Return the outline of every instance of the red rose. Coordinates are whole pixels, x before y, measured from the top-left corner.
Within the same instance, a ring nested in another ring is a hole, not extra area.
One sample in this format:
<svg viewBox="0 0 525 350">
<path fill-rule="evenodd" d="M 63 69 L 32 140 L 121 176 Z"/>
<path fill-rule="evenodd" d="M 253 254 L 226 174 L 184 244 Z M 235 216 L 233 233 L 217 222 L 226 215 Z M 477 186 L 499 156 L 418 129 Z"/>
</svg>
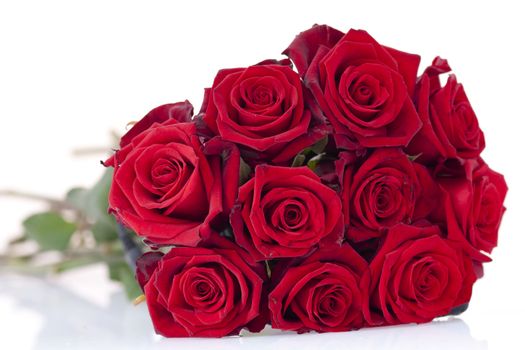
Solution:
<svg viewBox="0 0 525 350">
<path fill-rule="evenodd" d="M 411 99 L 416 78 L 420 57 L 385 47 L 377 43 L 367 32 L 360 30 L 351 30 L 345 35 L 329 26 L 316 26 L 298 35 L 284 53 L 289 56 L 296 65 L 307 86 L 312 92 L 320 107 L 334 128 L 338 138 L 338 145 L 343 148 L 355 148 L 354 139 L 363 147 L 383 147 L 407 145 L 421 125 L 420 121 Z"/>
<path fill-rule="evenodd" d="M 152 110 L 132 127 L 120 140 L 120 147 L 123 148 L 132 141 L 132 139 L 151 127 L 155 124 L 160 124 L 170 120 L 181 122 L 190 122 L 193 115 L 193 106 L 187 99 L 186 101 L 162 105 L 157 107 Z"/>
<path fill-rule="evenodd" d="M 272 327 L 284 330 L 292 330 L 300 333 L 312 330 L 320 332 L 352 330 L 363 326 L 363 316 L 362 307 L 367 299 L 368 289 L 359 287 L 368 285 L 369 279 L 367 263 L 347 243 L 340 246 L 335 246 L 319 250 L 308 257 L 298 265 L 289 267 L 276 276 L 276 284 L 269 296 L 269 308 L 271 313 Z"/>
<path fill-rule="evenodd" d="M 260 309 L 265 300 L 263 284 L 266 278 L 264 266 L 256 263 L 232 244 L 224 239 L 216 240 L 211 247 L 182 247 L 172 248 L 165 256 L 161 253 L 147 253 L 137 261 L 137 278 L 143 288 L 151 318 L 156 332 L 167 337 L 218 337 L 237 334 L 245 327 L 254 332 L 260 331 L 266 323 L 266 312 Z"/>
<path fill-rule="evenodd" d="M 491 170 L 480 158 L 479 160 L 470 160 L 466 168 L 474 170 L 465 178 L 454 178 L 442 177 L 438 178 L 439 183 L 448 195 L 446 206 L 450 205 L 447 211 L 447 220 L 457 220 L 460 229 L 455 231 L 456 235 L 449 238 L 465 242 L 469 250 L 484 251 L 490 253 L 497 245 L 499 228 L 505 208 L 503 204 L 507 190 L 507 186 L 502 175 Z M 474 259 L 479 258 L 479 254 L 473 254 Z"/>
<path fill-rule="evenodd" d="M 473 268 L 472 260 L 458 248 L 449 241 L 441 237 L 438 226 L 424 227 L 409 226 L 400 224 L 390 229 L 383 244 L 370 264 L 371 282 L 371 294 L 369 308 L 365 308 L 365 316 L 368 322 L 372 325 L 406 323 L 418 323 L 429 322 L 435 317 L 447 315 L 454 307 L 467 303 L 470 298 L 473 284 L 476 279 Z"/>
<path fill-rule="evenodd" d="M 354 242 L 358 242 L 382 236 L 385 229 L 400 223 L 410 223 L 426 216 L 431 210 L 435 203 L 436 186 L 427 170 L 422 165 L 412 162 L 404 152 L 396 148 L 377 149 L 361 164 L 356 163 L 355 157 L 347 153 L 340 153 L 340 159 L 336 161 L 336 170 L 339 174 L 341 185 L 341 195 L 347 228 L 347 237 Z"/>
<path fill-rule="evenodd" d="M 110 209 L 117 219 L 140 235 L 155 243 L 185 245 L 193 246 L 210 233 L 210 226 L 216 222 L 222 212 L 228 214 L 234 199 L 238 183 L 239 155 L 234 148 L 225 146 L 220 140 L 213 139 L 203 146 L 200 141 L 194 123 L 179 123 L 175 117 L 160 124 L 154 123 L 131 139 L 104 164 L 114 166 L 115 170 L 109 197 Z M 223 161 L 220 155 L 227 155 Z"/>
<path fill-rule="evenodd" d="M 300 77 L 287 64 L 279 64 L 275 61 L 265 61 L 260 64 L 246 68 L 227 69 L 219 71 L 215 79 L 212 87 L 207 93 L 203 107 L 204 114 L 202 118 L 214 134 L 219 135 L 225 140 L 233 142 L 240 147 L 244 158 L 249 162 L 258 162 L 267 161 L 277 164 L 284 163 L 294 158 L 296 154 L 313 144 L 324 136 L 325 132 L 322 122 L 313 115 L 310 109 L 305 108 L 305 95 Z"/>
<path fill-rule="evenodd" d="M 306 167 L 292 168 L 263 165 L 255 167 L 255 176 L 240 188 L 238 202 L 231 214 L 231 222 L 236 242 L 245 249 L 257 260 L 287 257 L 296 257 L 307 253 L 322 242 L 338 242 L 342 241 L 343 229 L 342 206 L 336 192 L 322 183 L 319 177 Z"/>
<path fill-rule="evenodd" d="M 457 82 L 455 75 L 450 75 L 445 86 L 442 87 L 438 76 L 451 70 L 446 60 L 436 57 L 431 66 L 427 68 L 417 83 L 416 101 L 417 109 L 424 125 L 410 144 L 408 150 L 410 154 L 421 154 L 419 160 L 425 162 L 433 162 L 441 158 L 475 158 L 481 153 L 485 146 L 484 134 L 479 127 L 477 118 L 465 93 L 463 86 Z"/>
</svg>

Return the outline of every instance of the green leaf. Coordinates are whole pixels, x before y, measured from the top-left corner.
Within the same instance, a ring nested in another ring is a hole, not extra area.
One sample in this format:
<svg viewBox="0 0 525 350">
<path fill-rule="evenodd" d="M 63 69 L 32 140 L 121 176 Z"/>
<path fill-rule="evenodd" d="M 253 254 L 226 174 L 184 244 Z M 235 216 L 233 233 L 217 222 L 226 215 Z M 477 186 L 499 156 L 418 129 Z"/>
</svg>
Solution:
<svg viewBox="0 0 525 350">
<path fill-rule="evenodd" d="M 88 221 L 93 224 L 91 230 L 96 241 L 99 243 L 112 241 L 118 238 L 116 231 L 116 223 L 114 218 L 107 212 L 108 208 L 108 195 L 113 173 L 111 169 L 107 169 L 97 183 L 91 189 L 79 188 L 74 188 L 67 193 L 65 200 L 78 210 L 82 212 Z"/>
<path fill-rule="evenodd" d="M 109 219 L 113 221 L 113 225 L 109 224 L 104 220 L 100 220 L 96 222 L 92 225 L 91 230 L 95 239 L 98 243 L 107 242 L 117 240 L 118 236 L 116 230 L 116 223 L 113 218 Z"/>
<path fill-rule="evenodd" d="M 47 212 L 33 215 L 24 220 L 23 225 L 26 235 L 38 243 L 42 250 L 65 250 L 69 243 L 70 238 L 76 230 L 76 224 L 66 221 L 59 214 L 52 212 Z"/>
<path fill-rule="evenodd" d="M 313 145 L 309 149 L 316 154 L 319 154 L 323 153 L 326 146 L 328 142 L 328 136 L 326 136 L 324 137 Z"/>
<path fill-rule="evenodd" d="M 303 165 L 306 158 L 306 156 L 302 153 L 300 153 L 296 155 L 292 163 L 291 167 L 299 167 Z"/>
<path fill-rule="evenodd" d="M 120 282 L 123 286 L 125 290 L 127 296 L 129 300 L 133 300 L 143 293 L 137 282 L 134 273 L 125 261 L 119 261 L 117 262 L 112 262 L 108 264 L 109 272 L 110 279 L 114 281 Z"/>
<path fill-rule="evenodd" d="M 108 196 L 111 183 L 113 175 L 113 168 L 107 168 L 103 175 L 95 185 L 90 189 L 88 197 L 88 213 L 95 219 L 99 219 L 103 218 L 108 217 Z"/>
<path fill-rule="evenodd" d="M 95 222 L 102 221 L 109 226 L 115 224 L 111 216 L 107 213 L 108 207 L 108 196 L 110 185 L 112 180 L 113 172 L 113 168 L 107 168 L 100 179 L 97 182 L 91 189 L 79 188 L 75 188 L 69 191 L 66 196 L 66 201 L 84 214 L 90 222 Z"/>
<path fill-rule="evenodd" d="M 313 145 L 306 148 L 295 156 L 292 163 L 291 167 L 296 167 L 303 166 L 305 162 L 308 158 L 315 158 L 319 155 L 323 154 L 323 152 L 328 142 L 328 137 L 324 137 Z M 310 162 L 308 159 L 307 166 Z M 317 165 L 318 162 L 314 164 Z"/>
<path fill-rule="evenodd" d="M 100 262 L 100 260 L 95 257 L 83 257 L 81 258 L 66 260 L 60 262 L 55 265 L 54 272 L 60 273 L 68 270 L 86 266 L 92 264 Z"/>
<path fill-rule="evenodd" d="M 310 170 L 315 170 L 319 163 L 325 158 L 325 154 L 323 153 L 319 154 L 318 154 L 310 159 L 307 163 L 308 168 L 312 169 Z"/>
<path fill-rule="evenodd" d="M 78 210 L 83 211 L 85 210 L 87 199 L 88 190 L 84 188 L 78 187 L 74 188 L 73 188 L 67 192 L 66 197 L 66 202 L 67 202 L 71 205 Z"/>
<path fill-rule="evenodd" d="M 418 153 L 420 154 L 412 155 L 407 155 L 408 159 L 413 162 L 414 161 L 422 155 L 424 153 Z"/>
<path fill-rule="evenodd" d="M 250 175 L 252 170 L 251 168 L 241 157 L 240 159 L 239 178 L 239 185 L 242 185 L 248 181 Z"/>
</svg>

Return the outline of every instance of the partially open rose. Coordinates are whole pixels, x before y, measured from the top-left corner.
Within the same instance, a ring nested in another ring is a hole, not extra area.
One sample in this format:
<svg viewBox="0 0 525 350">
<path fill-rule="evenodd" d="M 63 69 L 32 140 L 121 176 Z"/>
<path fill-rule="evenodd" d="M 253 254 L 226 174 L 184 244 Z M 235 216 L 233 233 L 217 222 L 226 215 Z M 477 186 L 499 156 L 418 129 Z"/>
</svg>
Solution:
<svg viewBox="0 0 525 350">
<path fill-rule="evenodd" d="M 455 230 L 451 238 L 467 244 L 467 250 L 472 253 L 474 259 L 483 258 L 472 250 L 490 253 L 497 246 L 498 238 L 498 231 L 505 208 L 503 203 L 507 192 L 507 185 L 502 175 L 492 170 L 480 159 L 468 161 L 466 168 L 471 169 L 465 178 L 458 178 L 440 177 L 437 181 L 447 194 L 445 205 L 450 207 L 446 209 L 446 221 L 450 224 L 456 220 L 459 230 Z"/>
<path fill-rule="evenodd" d="M 446 85 L 442 87 L 438 76 L 451 70 L 446 60 L 436 57 L 431 66 L 427 68 L 418 81 L 415 100 L 420 117 L 423 122 L 423 126 L 408 147 L 409 154 L 419 155 L 419 161 L 432 163 L 441 158 L 476 158 L 483 150 L 485 146 L 484 134 L 479 127 L 478 121 L 463 88 L 462 84 L 458 83 L 455 75 L 449 75 Z"/>
</svg>

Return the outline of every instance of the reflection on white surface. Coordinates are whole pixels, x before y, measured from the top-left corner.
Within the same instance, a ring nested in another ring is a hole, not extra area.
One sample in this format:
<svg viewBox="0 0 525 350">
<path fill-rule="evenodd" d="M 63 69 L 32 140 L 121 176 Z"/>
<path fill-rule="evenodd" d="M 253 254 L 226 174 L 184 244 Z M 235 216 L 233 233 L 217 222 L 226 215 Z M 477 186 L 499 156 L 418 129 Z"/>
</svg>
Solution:
<svg viewBox="0 0 525 350">
<path fill-rule="evenodd" d="M 242 336 L 219 339 L 165 339 L 154 334 L 147 314 L 146 305 L 132 306 L 121 292 L 113 292 L 105 306 L 89 300 L 60 283 L 15 275 L 0 275 L 0 323 L 2 344 L 10 345 L 6 349 L 180 349 L 188 350 L 195 349 L 252 349 L 292 349 L 299 348 L 303 350 L 316 349 L 429 349 L 488 349 L 486 341 L 480 341 L 473 338 L 466 323 L 460 319 L 451 318 L 423 325 L 413 325 L 366 329 L 354 332 L 298 335 L 267 329 L 263 334 L 246 334 Z M 95 279 L 90 281 L 77 280 L 87 288 L 97 290 Z"/>
</svg>

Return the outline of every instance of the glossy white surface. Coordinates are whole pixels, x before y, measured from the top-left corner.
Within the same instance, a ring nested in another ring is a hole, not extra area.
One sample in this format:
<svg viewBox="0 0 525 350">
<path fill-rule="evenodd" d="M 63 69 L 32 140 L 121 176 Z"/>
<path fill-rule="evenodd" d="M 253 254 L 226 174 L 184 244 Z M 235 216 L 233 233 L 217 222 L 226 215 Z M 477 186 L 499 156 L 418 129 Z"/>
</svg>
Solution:
<svg viewBox="0 0 525 350">
<path fill-rule="evenodd" d="M 92 290 L 87 293 L 81 288 L 71 289 L 69 284 L 74 280 L 66 281 L 62 278 L 54 281 L 47 281 L 12 275 L 3 275 L 0 290 L 0 313 L 2 317 L 2 341 L 12 345 L 19 349 L 60 349 L 64 348 L 79 349 L 168 349 L 172 348 L 187 349 L 286 349 L 298 347 L 302 349 L 336 349 L 348 347 L 362 349 L 403 349 L 419 347 L 430 349 L 440 349 L 445 346 L 449 349 L 487 349 L 487 341 L 473 338 L 468 326 L 462 319 L 450 318 L 419 326 L 412 325 L 362 330 L 354 332 L 326 334 L 306 334 L 298 336 L 292 333 L 286 333 L 269 329 L 260 334 L 244 334 L 239 337 L 230 337 L 222 339 L 167 339 L 154 335 L 145 304 L 133 307 L 121 292 L 108 287 L 103 275 L 103 269 L 91 268 L 75 278 L 84 280 L 91 277 L 89 285 L 102 284 L 104 288 L 97 288 L 97 295 Z"/>
<path fill-rule="evenodd" d="M 351 1 L 304 0 L 300 1 L 265 0 L 261 2 L 235 1 L 165 1 L 95 0 L 83 2 L 62 0 L 0 1 L 0 189 L 9 188 L 59 197 L 71 186 L 92 184 L 102 170 L 98 162 L 104 154 L 75 159 L 70 153 L 73 148 L 109 145 L 108 129 L 124 132 L 125 125 L 159 104 L 190 99 L 199 110 L 203 88 L 210 85 L 217 70 L 226 67 L 245 66 L 280 54 L 297 33 L 316 23 L 327 23 L 343 31 L 351 27 L 367 29 L 380 43 L 422 55 L 422 66 L 428 65 L 436 54 L 447 58 L 464 86 L 486 136 L 487 148 L 482 155 L 490 166 L 505 175 L 509 186 L 506 204 L 508 209 L 500 232 L 500 245 L 493 254 L 494 262 L 487 265 L 485 278 L 476 284 L 470 309 L 458 319 L 417 326 L 411 325 L 333 334 L 308 334 L 299 336 L 271 331 L 264 336 L 252 335 L 217 340 L 201 339 L 163 339 L 154 335 L 144 305 L 132 307 L 117 287 L 108 281 L 103 267 L 87 268 L 45 281 L 21 276 L 0 274 L 0 349 L 226 349 L 392 349 L 523 349 L 525 238 L 523 227 L 525 209 L 524 114 L 525 48 L 522 35 L 525 29 L 520 1 Z M 42 208 L 40 204 L 0 197 L 0 251 L 10 237 L 20 231 L 20 222 L 26 215 Z"/>
<path fill-rule="evenodd" d="M 254 350 L 270 349 L 274 350 L 299 348 L 304 350 L 325 349 L 424 349 L 428 350 L 441 349 L 483 350 L 488 349 L 520 349 L 522 344 L 517 343 L 515 334 L 521 330 L 523 306 L 517 305 L 513 310 L 485 307 L 474 302 L 472 308 L 460 317 L 446 317 L 428 324 L 396 326 L 361 330 L 352 332 L 324 334 L 313 333 L 300 335 L 269 329 L 260 334 L 242 333 L 242 336 L 217 339 L 168 339 L 155 335 L 150 322 L 145 304 L 133 306 L 116 285 L 107 280 L 105 266 L 97 265 L 68 273 L 59 277 L 46 280 L 11 274 L 0 275 L 0 315 L 1 345 L 9 345 L 6 349 L 181 349 L 249 349 Z M 493 305 L 492 301 L 485 304 Z"/>
</svg>

